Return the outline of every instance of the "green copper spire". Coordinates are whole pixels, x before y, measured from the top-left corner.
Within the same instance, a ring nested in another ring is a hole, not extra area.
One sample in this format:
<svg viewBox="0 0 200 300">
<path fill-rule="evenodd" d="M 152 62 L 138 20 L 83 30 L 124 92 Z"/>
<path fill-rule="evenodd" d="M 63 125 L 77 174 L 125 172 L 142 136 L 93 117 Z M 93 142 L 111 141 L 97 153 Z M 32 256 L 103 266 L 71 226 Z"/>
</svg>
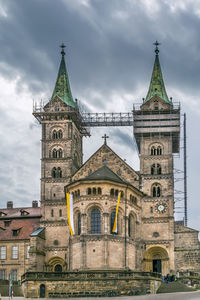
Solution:
<svg viewBox="0 0 200 300">
<path fill-rule="evenodd" d="M 157 41 L 153 44 L 156 46 L 155 50 L 156 56 L 155 54 L 155 59 L 153 71 L 149 88 L 148 93 L 147 95 L 144 103 L 148 102 L 152 97 L 156 95 L 162 99 L 164 101 L 169 104 L 173 104 L 172 103 L 168 98 L 165 88 L 164 82 L 163 80 L 161 68 L 159 60 L 159 55 L 158 57 L 159 51 L 158 47 L 159 43 Z"/>
<path fill-rule="evenodd" d="M 70 87 L 67 71 L 64 57 L 65 55 L 65 53 L 64 48 L 67 47 L 63 44 L 60 46 L 62 50 L 61 53 L 62 56 L 60 65 L 58 75 L 53 93 L 51 99 L 55 98 L 56 96 L 60 98 L 64 103 L 74 108 L 76 107 L 76 104 L 73 99 Z"/>
</svg>

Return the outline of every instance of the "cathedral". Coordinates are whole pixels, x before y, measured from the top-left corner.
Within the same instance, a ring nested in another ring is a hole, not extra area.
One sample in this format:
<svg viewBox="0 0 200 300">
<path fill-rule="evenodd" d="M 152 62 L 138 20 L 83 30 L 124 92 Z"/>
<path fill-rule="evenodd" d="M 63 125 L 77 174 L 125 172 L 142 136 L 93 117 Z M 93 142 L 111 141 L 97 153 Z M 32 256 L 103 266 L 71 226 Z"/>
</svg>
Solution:
<svg viewBox="0 0 200 300">
<path fill-rule="evenodd" d="M 174 154 L 179 153 L 180 129 L 180 104 L 172 102 L 172 98 L 168 98 L 160 65 L 158 43 L 155 43 L 155 61 L 147 95 L 139 106 L 135 105 L 129 120 L 119 120 L 119 124 L 132 125 L 138 150 L 141 170 L 137 171 L 131 167 L 110 148 L 105 134 L 103 145 L 83 164 L 82 144 L 84 136 L 89 136 L 88 128 L 92 121 L 84 117 L 80 110 L 78 102 L 72 95 L 65 60 L 64 44 L 62 45 L 61 60 L 57 78 L 51 99 L 47 104 L 40 106 L 34 105 L 33 114 L 41 125 L 41 193 L 40 208 L 35 200 L 32 207 L 14 208 L 12 202 L 7 202 L 7 208 L 0 209 L 0 254 L 1 258 L 0 273 L 1 279 L 7 279 L 10 273 L 15 280 L 21 280 L 25 297 L 43 297 L 89 295 L 90 292 L 96 290 L 96 295 L 103 295 L 100 291 L 105 291 L 113 280 L 118 280 L 118 289 L 123 291 L 132 286 L 141 286 L 141 282 L 149 282 L 149 292 L 155 292 L 163 275 L 187 271 L 200 272 L 200 248 L 197 230 L 184 226 L 184 222 L 174 220 Z M 70 234 L 67 214 L 66 193 L 73 195 L 74 235 Z M 121 197 L 117 218 L 117 231 L 112 233 L 119 193 Z M 117 289 L 116 284 L 109 289 Z M 126 287 L 122 277 L 127 280 Z M 131 286 L 127 287 L 129 281 Z"/>
</svg>

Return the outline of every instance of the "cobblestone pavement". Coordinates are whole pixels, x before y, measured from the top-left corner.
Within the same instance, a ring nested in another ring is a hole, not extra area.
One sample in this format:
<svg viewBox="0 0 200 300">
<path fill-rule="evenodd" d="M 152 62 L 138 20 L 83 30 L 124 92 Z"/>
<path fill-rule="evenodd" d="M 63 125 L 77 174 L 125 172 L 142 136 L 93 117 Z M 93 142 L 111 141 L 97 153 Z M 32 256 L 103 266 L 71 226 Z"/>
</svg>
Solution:
<svg viewBox="0 0 200 300">
<path fill-rule="evenodd" d="M 200 300 L 200 291 L 196 291 L 198 292 L 177 293 L 164 294 L 150 295 L 142 296 L 116 297 L 106 297 L 96 298 L 92 297 L 86 298 L 87 297 L 81 298 L 65 298 L 68 300 L 92 300 L 96 299 L 103 300 L 146 300 L 191 300 Z M 23 300 L 28 298 L 18 297 L 13 297 L 12 300 Z M 8 297 L 2 297 L 2 300 L 10 300 L 10 298 Z M 48 298 L 37 298 L 38 299 L 46 300 Z M 55 298 L 54 298 L 50 298 L 48 299 L 59 300 Z M 31 300 L 29 297 L 28 300 Z M 34 300 L 36 300 L 36 298 L 35 297 Z M 64 300 L 64 298 L 61 299 Z"/>
</svg>

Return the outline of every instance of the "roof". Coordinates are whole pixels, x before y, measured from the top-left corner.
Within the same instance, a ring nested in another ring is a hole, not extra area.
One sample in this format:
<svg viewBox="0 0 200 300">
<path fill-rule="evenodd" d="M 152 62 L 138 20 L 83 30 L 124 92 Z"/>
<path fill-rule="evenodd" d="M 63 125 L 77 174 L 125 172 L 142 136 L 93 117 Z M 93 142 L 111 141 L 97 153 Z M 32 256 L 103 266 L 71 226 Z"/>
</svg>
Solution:
<svg viewBox="0 0 200 300">
<path fill-rule="evenodd" d="M 0 217 L 0 221 L 2 218 L 5 219 L 20 218 L 26 218 L 37 217 L 41 216 L 41 212 L 40 207 L 22 207 L 20 208 L 10 208 L 0 209 L 0 212 L 4 213 L 2 214 L 4 215 Z M 29 214 L 23 216 L 20 214 L 24 211 L 28 213 Z"/>
<path fill-rule="evenodd" d="M 70 86 L 67 70 L 64 57 L 65 53 L 63 50 L 61 52 L 62 56 L 60 65 L 56 82 L 54 90 L 52 95 L 51 100 L 55 98 L 56 96 L 61 99 L 64 103 L 74 108 L 76 107 L 76 104 L 74 100 L 73 99 Z"/>
<path fill-rule="evenodd" d="M 159 51 L 157 47 L 156 46 L 155 54 L 156 52 L 155 59 L 152 75 L 150 84 L 148 92 L 145 100 L 144 103 L 146 103 L 156 95 L 162 99 L 165 102 L 169 104 L 173 104 L 172 103 L 169 99 L 166 92 L 162 74 L 161 68 L 159 60 L 159 54 L 158 56 Z"/>
<path fill-rule="evenodd" d="M 33 238 L 33 236 L 37 236 L 46 228 L 39 228 L 35 230 L 31 235 Z"/>
<path fill-rule="evenodd" d="M 0 227 L 4 230 L 1 230 L 0 235 L 0 241 L 9 240 L 15 240 L 28 239 L 30 238 L 30 234 L 37 228 L 40 220 L 39 216 L 38 218 L 32 218 L 16 219 L 12 219 L 9 226 L 6 227 L 4 221 L 6 220 L 1 220 L 0 218 Z M 13 230 L 17 230 L 19 231 L 17 235 L 15 236 L 13 236 Z"/>
<path fill-rule="evenodd" d="M 124 184 L 125 182 L 125 184 L 128 182 L 123 181 L 121 178 L 105 165 L 104 166 L 100 168 L 88 176 L 82 179 L 85 180 L 109 180 Z"/>
</svg>

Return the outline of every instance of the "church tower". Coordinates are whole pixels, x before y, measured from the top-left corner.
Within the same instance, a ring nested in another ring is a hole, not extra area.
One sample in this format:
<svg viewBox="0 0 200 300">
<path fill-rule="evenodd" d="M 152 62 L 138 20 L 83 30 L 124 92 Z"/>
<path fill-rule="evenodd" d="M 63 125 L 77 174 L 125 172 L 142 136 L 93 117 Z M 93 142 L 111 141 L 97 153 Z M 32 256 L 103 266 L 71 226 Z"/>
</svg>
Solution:
<svg viewBox="0 0 200 300">
<path fill-rule="evenodd" d="M 81 125 L 79 109 L 77 102 L 73 99 L 70 87 L 65 61 L 64 45 L 61 45 L 61 60 L 55 87 L 50 101 L 45 105 L 40 107 L 34 106 L 33 116 L 42 124 L 42 135 L 41 144 L 42 148 L 41 155 L 41 214 L 42 212 L 41 226 L 45 228 L 45 235 L 46 241 L 45 248 L 46 256 L 45 261 L 47 268 L 45 269 L 51 271 L 51 267 L 47 263 L 52 256 L 58 256 L 64 260 L 59 264 L 63 266 L 67 256 L 68 232 L 66 202 L 64 192 L 64 185 L 69 184 L 73 174 L 79 169 L 82 164 L 82 138 L 83 134 Z"/>
<path fill-rule="evenodd" d="M 145 243 L 146 249 L 143 261 L 143 270 L 148 271 L 161 272 L 165 275 L 174 269 L 174 186 L 173 163 L 173 154 L 179 152 L 180 116 L 180 107 L 169 99 L 166 92 L 159 60 L 158 42 L 155 42 L 155 60 L 150 84 L 146 99 L 143 99 L 143 103 L 139 108 L 135 107 L 133 112 L 134 114 L 134 133 L 137 145 L 139 151 L 140 161 L 141 189 L 145 195 L 142 201 L 142 216 L 143 228 L 142 237 Z"/>
</svg>

